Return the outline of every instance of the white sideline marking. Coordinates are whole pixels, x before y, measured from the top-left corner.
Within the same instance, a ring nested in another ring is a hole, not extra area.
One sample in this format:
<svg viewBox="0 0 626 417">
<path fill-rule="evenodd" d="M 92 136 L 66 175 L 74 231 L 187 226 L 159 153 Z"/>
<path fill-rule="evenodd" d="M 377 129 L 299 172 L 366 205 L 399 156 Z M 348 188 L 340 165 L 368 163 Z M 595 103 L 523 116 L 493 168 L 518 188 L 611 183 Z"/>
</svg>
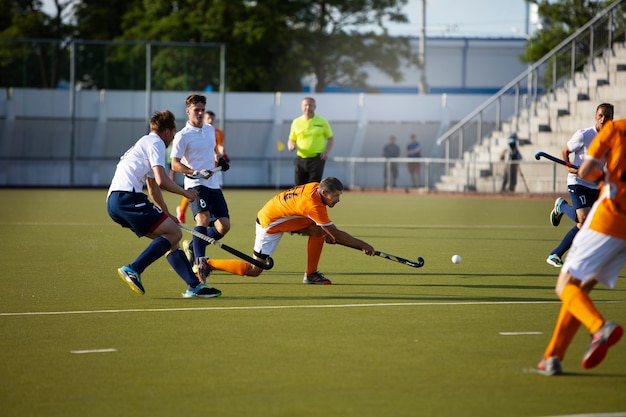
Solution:
<svg viewBox="0 0 626 417">
<path fill-rule="evenodd" d="M 74 350 L 70 351 L 70 353 L 75 354 L 80 354 L 99 353 L 104 353 L 115 352 L 118 350 L 113 348 L 112 348 L 109 348 L 105 349 L 101 349 L 81 350 Z"/>
<path fill-rule="evenodd" d="M 577 414 L 571 415 L 573 414 L 565 415 L 556 415 L 551 417 L 626 417 L 626 412 L 611 412 L 609 413 L 593 413 Z"/>
<path fill-rule="evenodd" d="M 283 309 L 335 308 L 379 307 L 431 306 L 452 306 L 456 305 L 460 306 L 475 305 L 517 305 L 560 304 L 559 300 L 553 301 L 525 301 L 509 302 L 505 301 L 501 302 L 424 302 L 402 303 L 384 303 L 350 304 L 310 305 L 301 305 L 283 306 L 279 305 L 271 306 L 235 306 L 227 307 L 161 308 L 135 309 L 95 310 L 36 312 L 10 312 L 0 313 L 0 317 L 15 316 L 65 315 L 80 314 L 134 313 L 155 312 L 196 311 L 218 311 L 241 310 L 260 310 Z M 595 301 L 595 303 L 626 303 L 626 300 L 618 300 L 616 301 Z"/>
<path fill-rule="evenodd" d="M 543 333 L 544 332 L 532 331 L 528 331 L 526 332 L 499 332 L 500 335 L 507 336 L 530 335 L 542 335 Z"/>
</svg>

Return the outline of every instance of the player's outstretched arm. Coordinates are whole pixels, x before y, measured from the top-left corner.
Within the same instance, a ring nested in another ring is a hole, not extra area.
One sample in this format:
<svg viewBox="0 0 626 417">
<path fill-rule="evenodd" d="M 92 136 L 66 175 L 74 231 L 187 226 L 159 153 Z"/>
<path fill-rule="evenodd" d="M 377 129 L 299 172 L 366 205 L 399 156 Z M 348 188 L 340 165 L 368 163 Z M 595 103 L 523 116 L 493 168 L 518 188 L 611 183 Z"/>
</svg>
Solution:
<svg viewBox="0 0 626 417">
<path fill-rule="evenodd" d="M 364 241 L 354 237 L 348 233 L 338 229 L 336 226 L 332 225 L 331 226 L 323 227 L 322 228 L 326 234 L 327 238 L 327 242 L 331 243 L 334 239 L 334 243 L 360 250 L 370 256 L 374 256 L 375 250 L 371 245 Z M 329 242 L 329 237 L 331 240 Z"/>
</svg>

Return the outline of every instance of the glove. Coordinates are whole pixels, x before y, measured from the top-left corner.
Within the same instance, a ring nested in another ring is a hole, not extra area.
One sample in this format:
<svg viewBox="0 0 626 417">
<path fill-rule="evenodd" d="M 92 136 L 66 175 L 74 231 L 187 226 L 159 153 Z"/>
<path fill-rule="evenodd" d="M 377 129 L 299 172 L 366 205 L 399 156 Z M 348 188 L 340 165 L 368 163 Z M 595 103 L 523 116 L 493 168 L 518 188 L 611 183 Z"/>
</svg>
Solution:
<svg viewBox="0 0 626 417">
<path fill-rule="evenodd" d="M 224 157 L 220 157 L 218 161 L 217 166 L 222 168 L 222 172 L 226 172 L 230 167 L 229 163 L 228 163 Z"/>
<path fill-rule="evenodd" d="M 228 155 L 227 154 L 223 154 L 223 157 L 226 162 L 230 163 L 230 159 Z"/>
</svg>

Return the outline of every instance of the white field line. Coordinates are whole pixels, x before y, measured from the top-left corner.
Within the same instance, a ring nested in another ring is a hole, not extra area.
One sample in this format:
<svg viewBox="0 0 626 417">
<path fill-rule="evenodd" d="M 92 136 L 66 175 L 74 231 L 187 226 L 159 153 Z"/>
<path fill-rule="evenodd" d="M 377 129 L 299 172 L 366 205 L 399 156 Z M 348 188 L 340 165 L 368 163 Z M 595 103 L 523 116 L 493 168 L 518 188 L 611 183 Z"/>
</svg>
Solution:
<svg viewBox="0 0 626 417">
<path fill-rule="evenodd" d="M 299 309 L 322 309 L 339 308 L 386 307 L 437 306 L 454 306 L 519 305 L 556 304 L 561 301 L 519 301 L 513 302 L 509 301 L 497 302 L 423 302 L 397 303 L 383 303 L 349 304 L 307 305 L 283 305 L 257 306 L 191 307 L 167 308 L 127 309 L 95 310 L 59 311 L 41 312 L 6 312 L 0 313 L 0 317 L 19 316 L 48 316 L 59 315 L 92 314 L 129 313 L 137 313 L 191 311 L 220 311 L 251 310 L 276 310 Z M 626 303 L 626 300 L 617 300 L 615 301 L 593 301 L 596 303 Z"/>
<path fill-rule="evenodd" d="M 342 223 L 343 228 L 374 228 L 397 229 L 545 229 L 545 225 L 522 225 L 516 224 L 504 225 L 480 224 L 465 225 L 449 224 L 451 225 L 437 224 L 356 224 Z M 68 222 L 46 222 L 30 221 L 14 222 L 0 221 L 0 226 L 4 225 L 31 226 L 73 226 L 96 227 L 103 227 L 114 226 L 114 223 L 90 223 Z M 251 226 L 255 222 L 244 222 L 239 223 L 239 226 Z"/>
<path fill-rule="evenodd" d="M 102 353 L 106 353 L 117 352 L 117 349 L 111 348 L 107 348 L 105 349 L 100 349 L 80 350 L 74 350 L 70 351 L 70 353 L 75 354 L 81 354 Z"/>
</svg>

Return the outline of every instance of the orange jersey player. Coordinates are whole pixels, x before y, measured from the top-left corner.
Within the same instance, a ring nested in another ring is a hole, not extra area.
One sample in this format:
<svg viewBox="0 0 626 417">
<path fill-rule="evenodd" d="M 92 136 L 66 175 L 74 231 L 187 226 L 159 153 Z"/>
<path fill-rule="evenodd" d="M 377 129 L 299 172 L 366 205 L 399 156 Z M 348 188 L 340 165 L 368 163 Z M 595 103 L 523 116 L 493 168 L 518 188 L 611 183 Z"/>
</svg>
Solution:
<svg viewBox="0 0 626 417">
<path fill-rule="evenodd" d="M 257 215 L 254 258 L 265 262 L 275 251 L 281 238 L 285 232 L 292 232 L 308 236 L 307 255 L 307 265 L 303 280 L 304 284 L 318 284 L 327 285 L 332 283 L 317 270 L 324 243 L 338 244 L 357 249 L 370 256 L 374 255 L 375 250 L 371 245 L 337 228 L 329 217 L 327 211 L 328 207 L 334 207 L 340 200 L 340 196 L 343 191 L 343 184 L 337 179 L 333 177 L 327 177 L 320 182 L 307 183 L 279 193 L 266 203 Z M 223 260 L 209 259 L 208 263 L 211 269 L 224 271 L 243 276 L 259 276 L 263 270 L 255 265 L 239 260 Z"/>
<path fill-rule="evenodd" d="M 579 177 L 589 180 L 600 180 L 604 182 L 599 199 L 595 202 L 585 222 L 575 238 L 557 281 L 556 292 L 561 300 L 562 304 L 552 337 L 538 366 L 538 372 L 548 376 L 562 373 L 561 365 L 568 347 L 582 323 L 591 335 L 591 340 L 583 357 L 582 367 L 589 370 L 603 362 L 609 348 L 620 340 L 623 334 L 623 327 L 604 318 L 598 310 L 589 295 L 596 283 L 600 282 L 610 288 L 614 287 L 621 270 L 626 264 L 626 157 L 626 119 L 607 122 L 590 145 L 578 172 Z"/>
</svg>

